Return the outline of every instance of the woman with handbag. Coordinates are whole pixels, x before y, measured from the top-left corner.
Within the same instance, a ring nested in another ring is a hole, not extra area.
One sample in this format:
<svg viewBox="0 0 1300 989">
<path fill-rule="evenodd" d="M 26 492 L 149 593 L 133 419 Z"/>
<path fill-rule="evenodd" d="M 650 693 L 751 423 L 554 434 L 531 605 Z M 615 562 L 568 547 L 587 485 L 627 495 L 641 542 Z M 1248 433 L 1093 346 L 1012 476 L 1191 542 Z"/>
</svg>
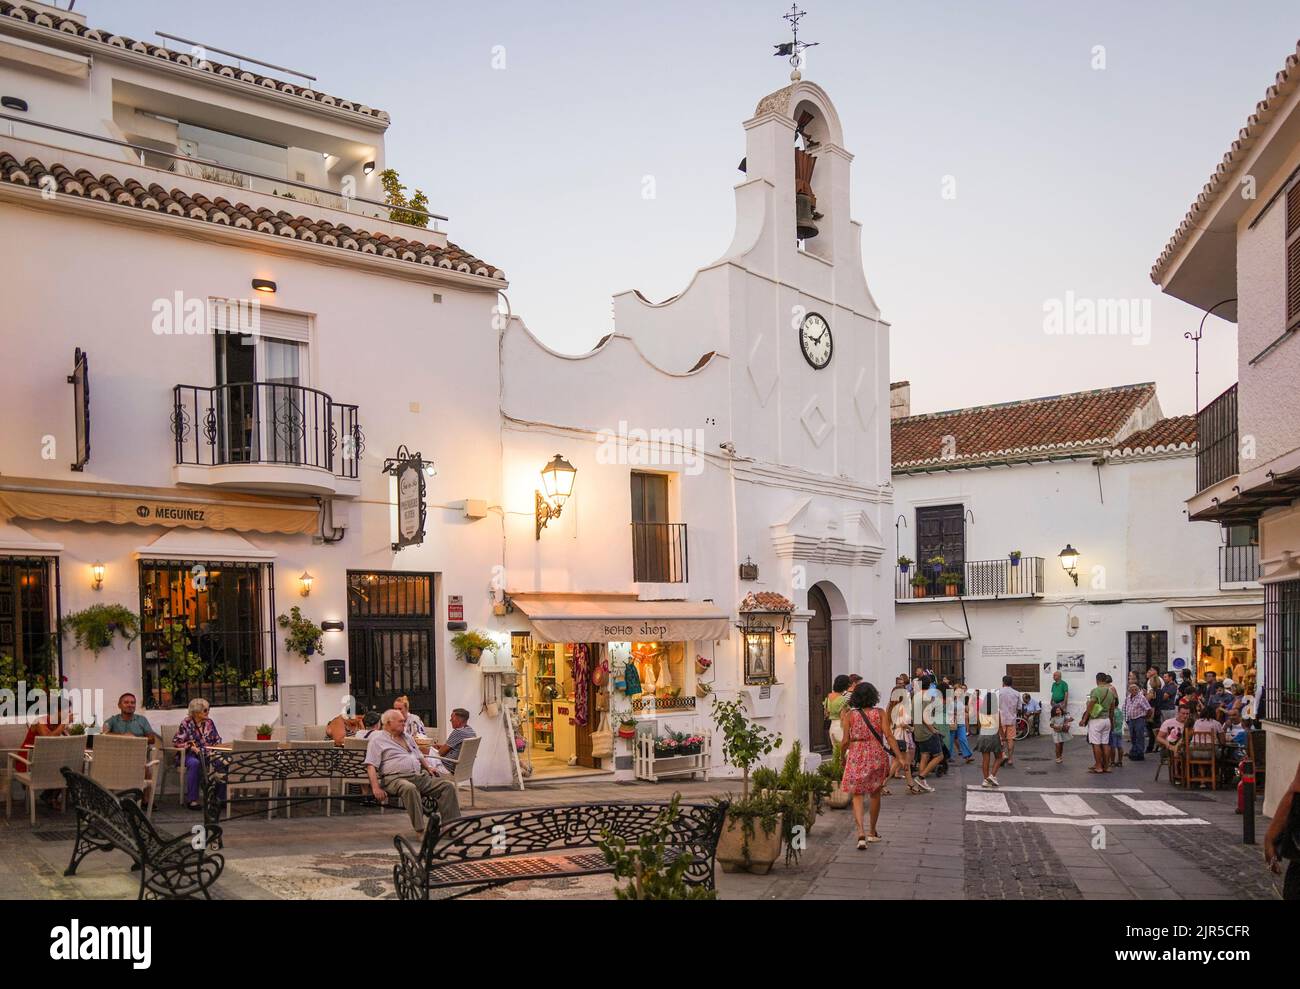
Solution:
<svg viewBox="0 0 1300 989">
<path fill-rule="evenodd" d="M 1287 859 L 1288 865 L 1283 883 L 1282 900 L 1300 901 L 1300 800 L 1296 799 L 1300 791 L 1300 767 L 1298 767 L 1294 778 L 1276 807 L 1270 826 L 1264 840 L 1264 855 L 1266 864 L 1275 875 L 1279 872 L 1281 859 Z"/>
<path fill-rule="evenodd" d="M 872 684 L 863 681 L 855 687 L 841 716 L 845 744 L 844 765 L 841 789 L 852 796 L 852 809 L 858 831 L 857 848 L 861 850 L 881 839 L 876 830 L 881 797 L 892 759 L 902 759 L 892 734 L 887 729 L 883 712 L 877 706 L 880 694 Z M 863 795 L 870 796 L 870 832 L 864 830 Z"/>
</svg>

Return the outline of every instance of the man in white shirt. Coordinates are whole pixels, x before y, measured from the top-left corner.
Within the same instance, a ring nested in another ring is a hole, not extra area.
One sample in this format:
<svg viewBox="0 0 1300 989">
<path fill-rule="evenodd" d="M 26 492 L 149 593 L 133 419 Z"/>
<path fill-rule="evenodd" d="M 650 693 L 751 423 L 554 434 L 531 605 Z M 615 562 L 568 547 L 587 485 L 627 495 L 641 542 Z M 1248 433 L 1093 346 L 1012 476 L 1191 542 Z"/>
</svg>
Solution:
<svg viewBox="0 0 1300 989">
<path fill-rule="evenodd" d="M 381 730 L 369 737 L 365 765 L 374 798 L 381 804 L 387 803 L 390 796 L 400 798 L 416 833 L 425 831 L 423 798 L 432 798 L 443 825 L 461 816 L 455 784 L 437 778 L 417 746 L 407 735 L 404 715 L 400 710 L 390 709 L 381 716 Z"/>
<path fill-rule="evenodd" d="M 1003 765 L 1012 766 L 1016 729 L 1016 723 L 1021 701 L 1020 693 L 1012 687 L 1012 677 L 1006 674 L 1002 679 L 1003 686 L 997 691 L 1000 731 L 1006 756 Z"/>
</svg>

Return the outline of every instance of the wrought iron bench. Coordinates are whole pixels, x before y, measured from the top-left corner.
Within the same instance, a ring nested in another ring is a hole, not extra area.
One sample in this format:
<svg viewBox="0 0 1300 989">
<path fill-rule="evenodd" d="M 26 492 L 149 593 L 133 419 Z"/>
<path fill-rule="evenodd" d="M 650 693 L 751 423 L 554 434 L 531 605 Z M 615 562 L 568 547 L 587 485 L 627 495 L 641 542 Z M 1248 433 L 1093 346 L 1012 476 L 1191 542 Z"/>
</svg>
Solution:
<svg viewBox="0 0 1300 989">
<path fill-rule="evenodd" d="M 517 881 L 551 879 L 611 873 L 613 869 L 598 848 L 604 830 L 633 842 L 652 829 L 667 804 L 651 803 L 584 804 L 497 812 L 459 818 L 443 828 L 436 814 L 431 816 L 418 852 L 400 834 L 393 839 L 400 861 L 394 868 L 394 880 L 399 900 L 429 900 L 431 892 L 452 891 L 445 899 L 454 899 Z M 726 801 L 715 804 L 681 804 L 678 817 L 670 827 L 669 856 L 689 853 L 693 857 L 684 877 L 689 884 L 713 888 L 716 851 L 727 806 Z"/>
<path fill-rule="evenodd" d="M 221 821 L 224 806 L 227 821 L 265 814 L 268 808 L 290 808 L 301 803 L 326 801 L 327 811 L 335 801 L 402 811 L 401 799 L 392 796 L 382 806 L 368 793 L 350 794 L 334 791 L 334 781 L 355 781 L 366 777 L 365 750 L 332 747 L 328 748 L 285 748 L 215 753 L 205 757 L 201 775 L 201 787 L 205 821 L 210 828 Z M 228 783 L 251 789 L 262 783 L 268 794 L 247 797 L 231 796 L 227 799 L 222 795 Z M 318 795 L 296 795 L 285 788 L 286 783 L 308 784 L 317 780 L 326 793 Z M 423 810 L 427 817 L 437 813 L 434 798 L 426 796 L 422 800 Z M 257 809 L 242 810 L 257 804 Z"/>
<path fill-rule="evenodd" d="M 83 774 L 64 768 L 68 797 L 76 815 L 77 831 L 72 857 L 64 875 L 73 876 L 82 860 L 92 851 L 121 850 L 133 860 L 132 871 L 140 871 L 139 899 L 186 899 L 198 896 L 211 900 L 210 890 L 224 868 L 224 857 L 209 852 L 220 845 L 220 828 L 208 827 L 206 833 L 173 835 L 156 829 L 141 806 L 143 791 L 136 789 L 115 794 Z"/>
</svg>

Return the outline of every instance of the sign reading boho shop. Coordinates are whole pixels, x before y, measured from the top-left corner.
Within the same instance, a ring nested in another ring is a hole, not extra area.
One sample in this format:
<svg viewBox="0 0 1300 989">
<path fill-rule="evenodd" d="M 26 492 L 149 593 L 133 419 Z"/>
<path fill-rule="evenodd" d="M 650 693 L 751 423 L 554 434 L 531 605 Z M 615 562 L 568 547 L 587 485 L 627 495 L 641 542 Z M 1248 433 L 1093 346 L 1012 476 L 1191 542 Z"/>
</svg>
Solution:
<svg viewBox="0 0 1300 989">
<path fill-rule="evenodd" d="M 403 444 L 398 450 L 396 456 L 385 461 L 384 472 L 395 476 L 397 484 L 398 539 L 391 544 L 394 551 L 398 551 L 408 546 L 422 544 L 425 532 L 426 512 L 426 499 L 425 476 L 426 470 L 432 472 L 432 465 L 425 462 L 419 452 L 411 454 Z"/>
</svg>

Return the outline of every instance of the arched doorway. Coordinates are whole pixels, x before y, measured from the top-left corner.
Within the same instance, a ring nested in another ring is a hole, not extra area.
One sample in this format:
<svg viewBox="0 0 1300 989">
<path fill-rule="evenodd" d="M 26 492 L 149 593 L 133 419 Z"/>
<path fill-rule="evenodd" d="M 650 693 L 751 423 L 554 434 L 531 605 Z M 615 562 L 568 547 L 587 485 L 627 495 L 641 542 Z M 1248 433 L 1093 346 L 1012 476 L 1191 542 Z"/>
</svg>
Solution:
<svg viewBox="0 0 1300 989">
<path fill-rule="evenodd" d="M 808 693 L 809 715 L 809 750 L 828 755 L 833 749 L 825 720 L 823 701 L 831 687 L 833 672 L 831 621 L 831 610 L 825 594 L 819 586 L 813 586 L 808 593 L 808 607 L 813 613 L 808 624 Z"/>
</svg>

